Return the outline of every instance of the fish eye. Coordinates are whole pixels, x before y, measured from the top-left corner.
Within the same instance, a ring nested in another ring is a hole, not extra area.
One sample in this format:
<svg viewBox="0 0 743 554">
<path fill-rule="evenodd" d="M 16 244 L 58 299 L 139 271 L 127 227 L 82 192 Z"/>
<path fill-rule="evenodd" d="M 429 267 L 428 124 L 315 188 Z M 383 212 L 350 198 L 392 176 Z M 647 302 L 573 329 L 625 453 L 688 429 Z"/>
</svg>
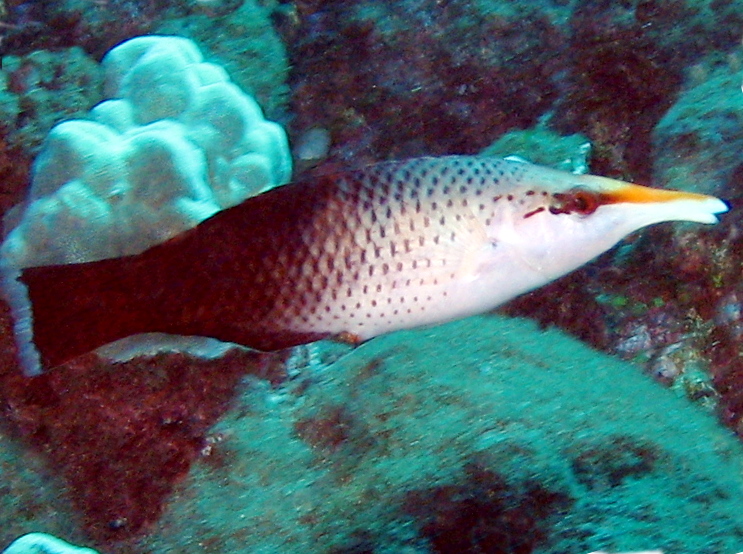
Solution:
<svg viewBox="0 0 743 554">
<path fill-rule="evenodd" d="M 549 211 L 553 214 L 567 214 L 576 213 L 580 215 L 589 215 L 595 212 L 601 203 L 598 195 L 592 191 L 582 187 L 576 187 L 565 193 L 557 193 L 553 194 L 554 203 L 550 206 Z"/>
</svg>

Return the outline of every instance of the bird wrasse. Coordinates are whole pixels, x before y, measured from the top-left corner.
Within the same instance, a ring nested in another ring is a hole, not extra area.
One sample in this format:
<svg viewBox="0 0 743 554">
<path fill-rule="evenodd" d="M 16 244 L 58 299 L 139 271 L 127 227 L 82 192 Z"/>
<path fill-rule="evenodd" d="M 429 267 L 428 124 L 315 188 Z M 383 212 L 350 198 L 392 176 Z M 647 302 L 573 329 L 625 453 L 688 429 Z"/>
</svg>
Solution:
<svg viewBox="0 0 743 554">
<path fill-rule="evenodd" d="M 154 332 L 210 337 L 267 352 L 335 336 L 360 342 L 387 332 L 439 323 L 481 313 L 572 271 L 613 246 L 626 235 L 649 224 L 674 220 L 714 223 L 728 205 L 716 198 L 699 194 L 655 189 L 591 175 L 576 175 L 509 159 L 462 156 L 450 156 L 378 163 L 355 171 L 320 174 L 264 193 L 218 213 L 192 229 L 136 255 L 78 264 L 25 268 L 18 278 L 27 288 L 30 305 L 17 316 L 17 335 L 34 354 L 24 359 L 26 373 L 34 374 L 114 341 L 140 333 Z"/>
</svg>

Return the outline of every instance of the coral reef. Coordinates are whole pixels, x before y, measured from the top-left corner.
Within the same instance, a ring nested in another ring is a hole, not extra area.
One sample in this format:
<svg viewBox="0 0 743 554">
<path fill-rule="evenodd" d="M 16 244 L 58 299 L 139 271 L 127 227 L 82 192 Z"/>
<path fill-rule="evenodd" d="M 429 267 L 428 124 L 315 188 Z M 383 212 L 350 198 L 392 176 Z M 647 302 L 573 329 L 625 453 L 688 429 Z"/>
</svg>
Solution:
<svg viewBox="0 0 743 554">
<path fill-rule="evenodd" d="M 14 371 L 13 350 L 3 350 L 0 377 L 2 384 L 2 417 L 18 438 L 31 447 L 27 457 L 34 460 L 34 467 L 45 467 L 36 457 L 41 454 L 49 466 L 65 483 L 65 490 L 57 490 L 61 501 L 69 503 L 80 516 L 60 522 L 51 518 L 52 528 L 39 528 L 51 519 L 33 495 L 17 495 L 18 504 L 4 505 L 0 520 L 15 522 L 3 529 L 3 539 L 10 540 L 22 532 L 43 530 L 63 536 L 78 535 L 72 539 L 82 543 L 79 529 L 100 542 L 125 539 L 143 532 L 158 519 L 175 483 L 187 475 L 192 462 L 211 447 L 209 428 L 225 413 L 243 375 L 252 372 L 274 381 L 281 378 L 279 365 L 270 366 L 258 355 L 234 349 L 217 360 L 206 360 L 182 354 L 143 357 L 114 366 L 90 355 L 48 374 L 30 379 Z M 10 320 L 6 311 L 2 316 L 2 335 L 9 336 Z M 5 483 L 17 482 L 16 470 L 11 469 Z M 45 482 L 44 489 L 53 490 L 53 486 Z"/>
<path fill-rule="evenodd" d="M 78 46 L 54 52 L 41 50 L 22 56 L 4 56 L 2 62 L 0 100 L 0 129 L 10 148 L 24 150 L 27 155 L 35 155 L 39 150 L 42 140 L 53 126 L 63 120 L 82 116 L 94 105 L 102 99 L 103 74 L 98 64 Z"/>
<path fill-rule="evenodd" d="M 105 0 L 93 2 L 85 0 L 63 0 L 52 2 L 37 0 L 15 1 L 9 4 L 1 31 L 3 38 L 0 49 L 3 54 L 24 54 L 43 49 L 55 50 L 75 46 L 80 47 L 97 59 L 115 45 L 131 37 L 148 33 L 157 22 L 171 13 L 171 9 L 179 4 L 165 0 Z"/>
<path fill-rule="evenodd" d="M 490 3 L 456 2 L 406 2 L 330 3 L 303 1 L 295 3 L 296 12 L 280 26 L 289 45 L 292 65 L 292 110 L 296 116 L 291 128 L 298 134 L 315 126 L 328 129 L 335 145 L 332 154 L 337 159 L 356 162 L 425 154 L 468 153 L 479 151 L 507 129 L 530 127 L 550 106 L 558 92 L 554 81 L 560 64 L 557 57 L 566 39 L 540 8 L 509 2 Z"/>
<path fill-rule="evenodd" d="M 724 64 L 708 68 L 701 64 L 695 66 L 696 70 L 691 74 L 702 80 L 683 90 L 674 104 L 665 114 L 653 131 L 653 139 L 656 156 L 654 162 L 654 176 L 658 186 L 669 186 L 713 194 L 722 192 L 731 193 L 737 189 L 743 195 L 743 186 L 733 179 L 735 172 L 742 165 L 740 154 L 743 149 L 743 96 L 740 89 L 743 84 L 743 51 L 739 51 Z"/>
<path fill-rule="evenodd" d="M 284 131 L 276 124 L 263 119 L 259 105 L 233 85 L 220 67 L 203 62 L 200 51 L 187 39 L 172 37 L 138 37 L 115 48 L 103 59 L 108 100 L 91 110 L 91 121 L 69 121 L 54 127 L 35 163 L 28 204 L 18 226 L 9 234 L 2 248 L 5 263 L 13 267 L 85 261 L 136 253 L 193 226 L 222 209 L 232 206 L 250 196 L 288 181 L 292 168 Z"/>
<path fill-rule="evenodd" d="M 13 205 L 21 202 L 28 185 L 28 175 L 32 157 L 38 153 L 42 141 L 52 127 L 63 119 L 82 116 L 96 103 L 102 99 L 102 72 L 97 64 L 78 47 L 53 51 L 38 51 L 22 56 L 4 55 L 0 72 L 0 180 L 2 184 L 0 198 L 0 213 L 4 213 Z"/>
<path fill-rule="evenodd" d="M 556 331 L 539 332 L 532 323 L 481 316 L 423 332 L 404 332 L 376 339 L 336 362 L 331 370 L 307 371 L 276 389 L 254 380 L 233 410 L 212 431 L 212 446 L 175 493 L 173 503 L 154 532 L 137 547 L 146 551 L 211 552 L 249 551 L 464 553 L 633 551 L 654 548 L 679 554 L 735 551 L 743 537 L 743 524 L 738 507 L 743 498 L 743 483 L 735 467 L 742 446 L 707 414 L 636 372 L 634 368 L 599 354 Z"/>
<path fill-rule="evenodd" d="M 492 144 L 485 148 L 480 154 L 486 156 L 505 157 L 513 155 L 526 159 L 532 163 L 543 165 L 578 174 L 584 174 L 588 172 L 588 162 L 591 152 L 591 144 L 583 135 L 561 136 L 541 125 L 531 129 L 510 131 L 502 136 Z"/>
<path fill-rule="evenodd" d="M 554 123 L 563 134 L 580 132 L 588 136 L 596 147 L 593 172 L 618 175 L 645 183 L 650 181 L 652 170 L 652 131 L 672 103 L 681 86 L 684 69 L 708 53 L 730 51 L 738 46 L 743 15 L 743 2 L 736 0 L 721 2 L 713 0 L 678 0 L 671 2 L 652 0 L 625 2 L 578 0 L 574 5 L 569 21 L 569 68 L 561 97 L 556 107 Z"/>
<path fill-rule="evenodd" d="M 9 447 L 2 462 L 2 546 L 25 532 L 44 530 L 79 544 L 88 543 L 81 529 L 105 551 L 229 552 L 264 547 L 267 551 L 346 552 L 496 552 L 505 545 L 518 552 L 577 552 L 662 548 L 668 552 L 734 552 L 741 545 L 739 449 L 709 418 L 635 375 L 636 371 L 563 340 L 556 349 L 530 326 L 481 318 L 436 330 L 381 338 L 345 358 L 331 371 L 289 368 L 294 380 L 277 387 L 285 369 L 298 357 L 264 359 L 232 350 L 223 359 L 199 360 L 187 355 L 152 356 L 113 366 L 91 356 L 49 375 L 27 380 L 17 373 L 8 314 L 3 309 L 0 357 L 0 407 L 8 432 L 32 448 Z M 0 212 L 18 200 L 37 141 L 54 122 L 86 111 L 99 97 L 97 69 L 89 62 L 123 39 L 155 30 L 189 36 L 267 109 L 268 116 L 285 121 L 287 55 L 268 22 L 277 21 L 292 62 L 292 132 L 299 137 L 319 128 L 333 161 L 354 162 L 419 154 L 475 152 L 499 139 L 505 154 L 520 144 L 548 144 L 558 135 L 581 134 L 593 143 L 592 172 L 716 193 L 732 201 L 733 210 L 715 230 L 656 229 L 640 234 L 589 267 L 511 304 L 505 311 L 566 329 L 589 343 L 643 365 L 648 373 L 705 405 L 719 408 L 722 419 L 743 437 L 743 318 L 741 206 L 739 41 L 743 17 L 742 0 L 578 0 L 566 2 L 370 0 L 364 2 L 278 1 L 65 0 L 61 2 L 7 1 L 0 46 L 4 59 Z M 273 386 L 256 380 L 220 424 L 245 372 L 272 377 Z"/>
<path fill-rule="evenodd" d="M 289 90 L 287 84 L 289 65 L 284 45 L 271 25 L 272 1 L 247 0 L 243 1 L 205 2 L 192 2 L 193 7 L 189 12 L 178 17 L 168 18 L 156 27 L 155 32 L 159 34 L 171 34 L 189 38 L 198 44 L 208 54 L 210 61 L 222 65 L 235 83 L 258 101 L 268 117 L 282 122 L 287 119 L 286 108 Z"/>
</svg>

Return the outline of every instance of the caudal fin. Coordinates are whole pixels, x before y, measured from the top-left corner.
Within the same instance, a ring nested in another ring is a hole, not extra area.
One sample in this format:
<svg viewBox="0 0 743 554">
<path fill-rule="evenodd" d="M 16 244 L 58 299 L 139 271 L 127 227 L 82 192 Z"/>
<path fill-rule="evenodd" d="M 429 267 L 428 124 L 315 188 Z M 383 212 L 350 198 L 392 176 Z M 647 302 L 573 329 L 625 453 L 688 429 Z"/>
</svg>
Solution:
<svg viewBox="0 0 743 554">
<path fill-rule="evenodd" d="M 134 256 L 79 264 L 46 266 L 23 269 L 14 275 L 6 275 L 6 293 L 14 313 L 19 354 L 25 372 L 30 375 L 40 374 L 42 369 L 54 367 L 115 340 L 148 330 L 153 311 L 144 308 L 141 298 L 135 297 L 138 287 Z"/>
</svg>

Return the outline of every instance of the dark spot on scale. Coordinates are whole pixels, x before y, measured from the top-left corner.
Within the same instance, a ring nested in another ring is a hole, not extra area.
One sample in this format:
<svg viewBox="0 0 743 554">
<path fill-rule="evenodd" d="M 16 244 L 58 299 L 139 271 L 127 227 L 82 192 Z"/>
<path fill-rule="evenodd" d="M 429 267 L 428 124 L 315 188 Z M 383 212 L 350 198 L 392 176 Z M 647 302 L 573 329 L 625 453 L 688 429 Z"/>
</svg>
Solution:
<svg viewBox="0 0 743 554">
<path fill-rule="evenodd" d="M 514 197 L 512 194 L 510 194 L 507 196 L 507 200 L 509 201 L 513 201 Z"/>
<path fill-rule="evenodd" d="M 445 185 L 443 188 L 443 193 L 445 194 L 449 194 L 451 190 L 449 185 Z"/>
<path fill-rule="evenodd" d="M 376 287 L 376 291 L 377 293 L 381 292 L 382 288 L 382 285 L 380 284 L 379 283 Z"/>
<path fill-rule="evenodd" d="M 372 306 L 375 307 L 377 306 L 377 302 L 376 300 L 372 300 L 371 303 Z"/>
<path fill-rule="evenodd" d="M 468 192 L 468 188 L 466 186 L 462 185 L 463 186 L 460 186 L 459 192 L 463 194 Z M 471 176 L 470 178 L 469 176 L 466 183 L 471 184 L 472 180 Z"/>
<path fill-rule="evenodd" d="M 365 296 L 368 292 L 368 285 L 364 285 L 362 291 L 363 289 L 363 293 Z"/>
<path fill-rule="evenodd" d="M 370 265 L 369 268 L 369 276 L 372 277 L 374 273 L 374 265 Z"/>
<path fill-rule="evenodd" d="M 536 193 L 535 192 L 534 190 L 529 190 L 525 193 L 527 197 L 528 196 L 532 196 Z"/>
<path fill-rule="evenodd" d="M 403 267 L 403 263 L 402 262 L 398 262 L 396 265 L 397 272 L 398 271 L 402 271 Z M 393 284 L 394 286 L 394 283 Z"/>
<path fill-rule="evenodd" d="M 499 201 L 502 197 L 501 195 L 497 195 L 492 198 L 493 203 Z"/>
<path fill-rule="evenodd" d="M 382 270 L 384 275 L 388 274 L 389 270 L 389 264 L 385 263 L 384 263 L 382 265 Z"/>
</svg>

